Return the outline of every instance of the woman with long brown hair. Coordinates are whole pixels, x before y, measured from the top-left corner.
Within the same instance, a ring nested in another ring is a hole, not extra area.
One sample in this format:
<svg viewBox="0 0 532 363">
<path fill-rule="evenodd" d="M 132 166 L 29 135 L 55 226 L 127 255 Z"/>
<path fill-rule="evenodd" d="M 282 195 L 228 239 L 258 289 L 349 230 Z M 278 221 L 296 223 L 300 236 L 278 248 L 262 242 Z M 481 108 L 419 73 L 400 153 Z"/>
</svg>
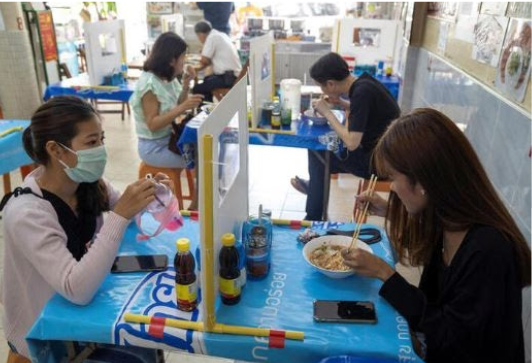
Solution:
<svg viewBox="0 0 532 363">
<path fill-rule="evenodd" d="M 401 261 L 408 260 L 411 265 L 424 267 L 419 288 L 411 285 L 389 265 L 379 258 L 359 249 L 343 252 L 345 262 L 361 275 L 378 278 L 384 282 L 380 293 L 409 323 L 418 353 L 428 362 L 483 362 L 524 362 L 524 343 L 521 316 L 522 288 L 530 285 L 531 261 L 530 248 L 489 179 L 470 143 L 454 123 L 441 112 L 431 109 L 417 109 L 394 121 L 379 141 L 374 153 L 374 159 L 378 173 L 392 180 L 392 189 L 388 202 L 377 196 L 360 195 L 357 202 L 369 202 L 372 213 L 385 217 L 387 233 Z"/>
</svg>

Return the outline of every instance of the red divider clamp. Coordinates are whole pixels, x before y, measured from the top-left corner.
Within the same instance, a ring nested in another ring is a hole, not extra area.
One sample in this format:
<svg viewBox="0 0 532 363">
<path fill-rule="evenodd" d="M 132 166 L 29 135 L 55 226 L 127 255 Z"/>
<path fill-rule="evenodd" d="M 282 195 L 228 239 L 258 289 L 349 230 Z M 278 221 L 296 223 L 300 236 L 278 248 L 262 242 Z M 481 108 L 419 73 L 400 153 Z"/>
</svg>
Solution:
<svg viewBox="0 0 532 363">
<path fill-rule="evenodd" d="M 298 220 L 291 220 L 289 225 L 291 229 L 301 229 L 302 225 L 302 222 Z"/>
<path fill-rule="evenodd" d="M 270 330 L 269 339 L 269 347 L 272 348 L 276 348 L 281 349 L 279 348 L 284 348 L 285 344 L 285 335 L 286 335 L 284 331 L 274 330 Z"/>
<path fill-rule="evenodd" d="M 157 317 L 155 316 L 151 318 L 149 326 L 148 334 L 156 338 L 162 339 L 164 336 L 164 332 L 165 322 L 166 318 L 162 317 Z"/>
<path fill-rule="evenodd" d="M 197 221 L 198 219 L 199 221 L 199 212 L 197 211 L 190 211 L 190 216 L 191 220 Z"/>
</svg>

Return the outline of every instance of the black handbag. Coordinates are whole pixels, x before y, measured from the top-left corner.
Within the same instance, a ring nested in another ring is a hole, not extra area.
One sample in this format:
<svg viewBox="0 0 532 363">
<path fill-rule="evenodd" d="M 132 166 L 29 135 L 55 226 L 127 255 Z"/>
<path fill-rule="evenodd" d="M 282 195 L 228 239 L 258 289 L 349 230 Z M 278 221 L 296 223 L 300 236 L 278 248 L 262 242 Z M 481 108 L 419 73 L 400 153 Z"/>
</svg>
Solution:
<svg viewBox="0 0 532 363">
<path fill-rule="evenodd" d="M 179 155 L 182 155 L 181 151 L 177 145 L 177 143 L 183 132 L 186 125 L 190 120 L 194 118 L 194 116 L 192 113 L 188 113 L 183 120 L 179 123 L 172 122 L 171 124 L 172 128 L 172 132 L 170 136 L 168 147 L 169 150 Z"/>
</svg>

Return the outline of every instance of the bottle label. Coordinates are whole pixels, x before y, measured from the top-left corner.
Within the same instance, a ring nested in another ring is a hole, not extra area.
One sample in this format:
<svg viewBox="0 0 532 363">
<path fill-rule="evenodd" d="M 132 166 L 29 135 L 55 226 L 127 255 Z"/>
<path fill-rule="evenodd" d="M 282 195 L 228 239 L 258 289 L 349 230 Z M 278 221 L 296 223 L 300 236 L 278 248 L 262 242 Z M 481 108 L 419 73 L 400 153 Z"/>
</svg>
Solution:
<svg viewBox="0 0 532 363">
<path fill-rule="evenodd" d="M 177 297 L 178 301 L 187 302 L 193 302 L 197 300 L 197 293 L 198 289 L 197 282 L 193 282 L 192 284 L 186 285 L 176 284 Z"/>
<path fill-rule="evenodd" d="M 239 296 L 241 292 L 241 288 L 240 286 L 239 279 L 225 279 L 221 277 L 219 279 L 219 289 L 220 291 L 224 296 L 231 297 Z"/>
</svg>

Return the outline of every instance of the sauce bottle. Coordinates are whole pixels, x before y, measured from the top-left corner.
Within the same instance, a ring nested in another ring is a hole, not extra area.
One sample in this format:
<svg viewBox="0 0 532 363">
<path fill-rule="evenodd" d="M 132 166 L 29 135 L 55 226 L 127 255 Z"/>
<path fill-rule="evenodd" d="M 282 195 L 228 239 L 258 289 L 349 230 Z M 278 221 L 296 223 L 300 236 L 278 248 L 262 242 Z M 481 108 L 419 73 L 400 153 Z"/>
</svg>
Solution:
<svg viewBox="0 0 532 363">
<path fill-rule="evenodd" d="M 197 290 L 198 290 L 195 271 L 195 261 L 193 256 L 190 252 L 190 241 L 186 238 L 180 238 L 176 243 L 178 252 L 177 253 L 174 260 L 174 265 L 176 273 L 175 281 L 176 283 L 176 300 L 178 309 L 184 311 L 193 311 L 197 306 Z"/>
<path fill-rule="evenodd" d="M 222 247 L 219 256 L 219 288 L 222 302 L 227 305 L 232 305 L 236 304 L 240 301 L 241 289 L 240 282 L 239 255 L 238 251 L 235 247 L 235 236 L 231 233 L 226 233 L 221 237 Z"/>
</svg>

